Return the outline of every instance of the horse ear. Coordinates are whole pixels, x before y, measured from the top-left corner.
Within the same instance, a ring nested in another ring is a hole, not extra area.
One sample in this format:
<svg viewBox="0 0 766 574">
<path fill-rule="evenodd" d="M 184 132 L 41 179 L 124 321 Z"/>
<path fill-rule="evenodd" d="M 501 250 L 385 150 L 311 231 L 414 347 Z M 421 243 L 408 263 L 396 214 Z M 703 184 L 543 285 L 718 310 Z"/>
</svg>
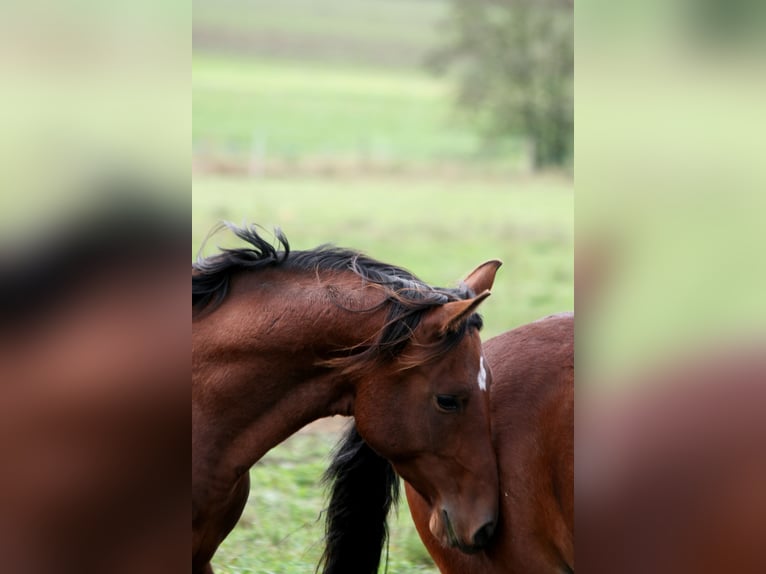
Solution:
<svg viewBox="0 0 766 574">
<path fill-rule="evenodd" d="M 478 306 L 491 294 L 489 290 L 484 290 L 482 293 L 471 299 L 455 301 L 447 303 L 437 308 L 434 312 L 434 319 L 438 336 L 442 337 L 448 333 L 457 330 L 459 326 L 473 314 Z"/>
<path fill-rule="evenodd" d="M 490 289 L 493 284 L 497 270 L 502 264 L 501 260 L 489 260 L 479 266 L 466 277 L 463 282 L 476 293 L 482 293 Z"/>
</svg>

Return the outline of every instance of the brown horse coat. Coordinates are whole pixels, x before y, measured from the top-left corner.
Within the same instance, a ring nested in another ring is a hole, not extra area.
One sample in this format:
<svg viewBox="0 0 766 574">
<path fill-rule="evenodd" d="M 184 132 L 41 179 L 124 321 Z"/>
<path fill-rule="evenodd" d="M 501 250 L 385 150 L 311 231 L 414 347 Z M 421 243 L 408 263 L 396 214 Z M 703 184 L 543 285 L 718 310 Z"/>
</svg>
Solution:
<svg viewBox="0 0 766 574">
<path fill-rule="evenodd" d="M 493 542 L 484 550 L 470 555 L 443 547 L 430 534 L 427 521 L 430 511 L 424 500 L 407 484 L 406 491 L 413 519 L 424 543 L 441 571 L 446 574 L 482 573 L 525 574 L 569 572 L 574 570 L 574 498 L 573 485 L 574 463 L 574 317 L 570 313 L 545 318 L 504 333 L 484 343 L 485 357 L 492 370 L 493 382 L 490 388 L 492 432 L 498 459 L 500 482 L 500 518 Z"/>
</svg>

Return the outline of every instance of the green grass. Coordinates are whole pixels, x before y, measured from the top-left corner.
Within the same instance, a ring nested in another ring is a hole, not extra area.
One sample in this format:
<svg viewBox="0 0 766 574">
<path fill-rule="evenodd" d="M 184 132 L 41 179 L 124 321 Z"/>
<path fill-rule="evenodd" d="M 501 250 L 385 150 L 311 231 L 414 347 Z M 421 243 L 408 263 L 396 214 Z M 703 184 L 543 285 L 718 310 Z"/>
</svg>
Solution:
<svg viewBox="0 0 766 574">
<path fill-rule="evenodd" d="M 344 161 L 352 160 L 398 165 L 480 160 L 520 165 L 525 154 L 520 142 L 506 142 L 504 149 L 483 149 L 479 137 L 456 112 L 451 102 L 450 86 L 444 81 L 418 71 L 341 66 L 319 66 L 304 62 L 289 62 L 256 58 L 228 58 L 210 55 L 195 55 L 193 59 L 193 144 L 197 154 L 212 150 L 216 153 L 247 158 L 254 153 L 259 161 L 317 159 Z"/>
<path fill-rule="evenodd" d="M 216 571 L 225 574 L 254 573 L 262 574 L 295 572 L 312 573 L 322 552 L 323 520 L 322 510 L 326 504 L 320 478 L 329 461 L 330 453 L 337 437 L 334 433 L 312 434 L 298 433 L 269 453 L 255 465 L 251 472 L 251 491 L 249 500 L 240 522 L 220 548 L 213 562 Z M 438 573 L 416 533 L 403 496 L 399 514 L 392 515 L 389 568 L 391 572 L 419 572 Z"/>
<path fill-rule="evenodd" d="M 193 105 L 193 148 L 196 155 L 244 163 L 252 159 L 261 162 L 292 162 L 296 165 L 310 161 L 346 166 L 350 163 L 390 167 L 452 163 L 519 169 L 528 166 L 528 151 L 520 138 L 511 138 L 489 145 L 478 136 L 471 121 L 454 106 L 455 85 L 428 72 L 423 62 L 444 44 L 450 4 L 444 0 L 328 0 L 319 4 L 308 0 L 220 0 L 196 0 L 194 4 Z"/>
</svg>

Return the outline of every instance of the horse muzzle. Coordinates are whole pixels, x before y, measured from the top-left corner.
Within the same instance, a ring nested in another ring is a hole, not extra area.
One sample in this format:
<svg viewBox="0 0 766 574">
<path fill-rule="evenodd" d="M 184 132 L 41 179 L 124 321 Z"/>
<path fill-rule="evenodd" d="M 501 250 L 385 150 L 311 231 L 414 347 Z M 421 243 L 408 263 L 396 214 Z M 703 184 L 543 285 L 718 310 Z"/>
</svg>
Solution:
<svg viewBox="0 0 766 574">
<path fill-rule="evenodd" d="M 431 516 L 429 527 L 432 534 L 446 547 L 456 548 L 467 554 L 473 554 L 485 548 L 491 540 L 497 523 L 494 517 L 481 521 L 479 526 L 466 529 L 457 528 L 456 522 L 447 509 L 442 508 L 440 512 L 434 511 Z"/>
</svg>

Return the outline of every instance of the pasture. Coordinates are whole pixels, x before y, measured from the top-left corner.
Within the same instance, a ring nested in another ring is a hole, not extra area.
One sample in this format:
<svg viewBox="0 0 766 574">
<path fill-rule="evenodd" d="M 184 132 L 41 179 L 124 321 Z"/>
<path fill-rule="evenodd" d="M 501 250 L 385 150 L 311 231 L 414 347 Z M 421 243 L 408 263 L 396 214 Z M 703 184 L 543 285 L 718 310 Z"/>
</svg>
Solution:
<svg viewBox="0 0 766 574">
<path fill-rule="evenodd" d="M 202 157 L 241 166 L 256 162 L 280 166 L 292 172 L 320 165 L 330 170 L 366 169 L 390 170 L 459 165 L 461 169 L 504 170 L 528 167 L 527 149 L 519 139 L 509 138 L 491 143 L 482 142 L 465 115 L 454 106 L 455 88 L 448 78 L 426 72 L 424 65 L 446 38 L 449 4 L 443 0 L 424 2 L 409 0 L 330 0 L 319 5 L 305 0 L 283 0 L 277 3 L 260 0 L 194 0 L 193 107 L 193 150 L 196 158 Z"/>
<path fill-rule="evenodd" d="M 377 258 L 406 267 L 430 283 L 452 286 L 479 263 L 490 258 L 503 259 L 492 295 L 482 307 L 485 323 L 484 338 L 550 313 L 573 309 L 573 198 L 571 182 L 553 177 L 521 178 L 504 181 L 474 179 L 450 180 L 386 177 L 313 179 L 301 177 L 259 179 L 200 176 L 193 180 L 193 254 L 197 251 L 206 233 L 220 220 L 258 223 L 269 229 L 279 224 L 295 249 L 308 248 L 327 242 L 360 249 Z M 251 470 L 252 492 L 241 522 L 221 547 L 213 563 L 219 573 L 303 573 L 312 571 L 320 554 L 323 529 L 320 514 L 325 502 L 319 481 L 338 433 L 332 432 L 301 432 L 271 451 Z M 390 572 L 436 572 L 413 527 L 404 501 L 398 518 L 391 522 Z M 214 253 L 216 245 L 232 245 L 230 234 L 223 232 L 210 238 L 205 253 Z"/>
<path fill-rule="evenodd" d="M 325 504 L 319 479 L 327 464 L 330 452 L 337 437 L 336 432 L 318 431 L 302 431 L 274 449 L 256 464 L 251 473 L 251 492 L 247 507 L 239 524 L 219 549 L 213 561 L 217 573 L 256 573 L 261 574 L 280 573 L 293 574 L 313 572 L 322 550 L 323 517 L 322 510 Z M 389 567 L 391 572 L 438 572 L 416 533 L 403 499 L 397 520 L 392 521 L 392 532 Z"/>
<path fill-rule="evenodd" d="M 200 54 L 193 57 L 193 143 L 195 155 L 225 157 L 230 161 L 286 164 L 294 170 L 317 164 L 339 168 L 360 167 L 393 170 L 425 166 L 460 164 L 464 170 L 478 163 L 485 169 L 517 168 L 525 166 L 524 147 L 520 141 L 497 142 L 491 146 L 482 145 L 478 136 L 452 105 L 451 86 L 446 80 L 406 68 L 385 69 L 349 64 L 326 64 L 319 68 L 313 62 L 210 54 Z"/>
<path fill-rule="evenodd" d="M 520 140 L 485 145 L 453 105 L 454 90 L 448 79 L 427 74 L 422 65 L 444 36 L 448 2 L 440 0 L 328 0 L 320 5 L 308 0 L 194 0 L 192 257 L 196 254 L 206 234 L 221 220 L 281 227 L 295 250 L 329 243 L 359 249 L 376 258 L 405 267 L 429 283 L 452 287 L 483 260 L 503 259 L 491 297 L 482 306 L 486 338 L 549 313 L 573 309 L 573 185 L 570 177 L 528 175 L 526 151 Z M 251 494 L 242 519 L 217 552 L 212 564 L 217 573 L 298 574 L 312 573 L 322 550 L 324 493 L 319 481 L 339 432 L 338 420 L 300 432 L 271 451 L 251 469 Z M 389 572 L 437 572 L 413 526 L 405 500 L 391 523 Z M 231 245 L 231 235 L 223 231 L 210 239 L 204 253 L 213 254 L 217 245 Z"/>
</svg>

